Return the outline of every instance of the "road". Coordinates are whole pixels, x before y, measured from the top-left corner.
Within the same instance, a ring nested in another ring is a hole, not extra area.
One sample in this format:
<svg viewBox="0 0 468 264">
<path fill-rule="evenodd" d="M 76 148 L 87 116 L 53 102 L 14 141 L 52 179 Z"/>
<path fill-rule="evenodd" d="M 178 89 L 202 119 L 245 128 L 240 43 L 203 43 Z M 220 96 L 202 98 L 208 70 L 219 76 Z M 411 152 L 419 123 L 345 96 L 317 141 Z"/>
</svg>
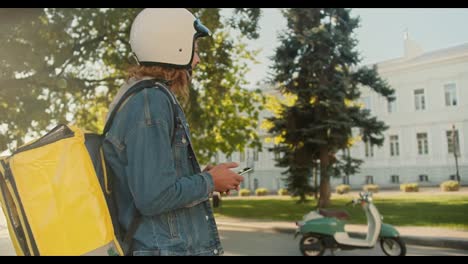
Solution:
<svg viewBox="0 0 468 264">
<path fill-rule="evenodd" d="M 288 234 L 268 232 L 261 232 L 250 230 L 243 230 L 222 228 L 220 231 L 221 240 L 225 251 L 225 256 L 301 256 L 298 245 L 299 243 L 299 238 L 294 240 L 292 235 Z M 408 255 L 411 256 L 468 256 L 468 251 L 457 250 L 442 248 L 423 247 L 408 245 Z M 335 255 L 340 256 L 382 256 L 384 255 L 379 246 L 378 248 L 371 250 L 357 250 L 336 252 Z M 14 251 L 6 232 L 0 232 L 0 247 L 0 256 L 11 255 L 15 255 Z M 328 250 L 325 255 L 331 255 Z"/>
<path fill-rule="evenodd" d="M 15 253 L 9 237 L 8 232 L 5 225 L 2 225 L 2 223 L 0 223 L 0 256 L 6 256 L 11 255 L 9 256 L 15 255 Z M 1 214 L 1 209 L 0 212 Z M 0 220 L 1 222 L 1 218 Z"/>
<path fill-rule="evenodd" d="M 259 232 L 255 230 L 221 227 L 220 232 L 221 239 L 225 252 L 225 256 L 300 256 L 299 246 L 299 238 L 293 240 L 293 235 L 289 234 L 269 232 Z M 445 256 L 468 256 L 468 250 L 457 250 L 442 248 L 423 247 L 408 245 L 408 256 L 432 256 L 436 255 Z M 8 233 L 4 226 L 0 226 L 0 256 L 11 255 L 15 255 L 14 251 L 8 236 Z M 384 255 L 379 246 L 378 248 L 371 250 L 357 250 L 336 252 L 335 255 L 340 256 L 382 256 Z M 331 255 L 328 250 L 325 255 Z"/>
<path fill-rule="evenodd" d="M 269 232 L 259 232 L 255 230 L 222 227 L 219 230 L 223 247 L 225 251 L 225 256 L 301 256 L 299 249 L 299 237 L 293 240 L 293 235 L 289 234 Z M 468 256 L 468 250 L 456 250 L 444 248 L 423 247 L 419 246 L 407 245 L 407 256 Z M 376 248 L 369 250 L 340 251 L 334 253 L 338 256 L 385 256 L 379 246 Z M 331 255 L 328 249 L 325 255 Z"/>
</svg>

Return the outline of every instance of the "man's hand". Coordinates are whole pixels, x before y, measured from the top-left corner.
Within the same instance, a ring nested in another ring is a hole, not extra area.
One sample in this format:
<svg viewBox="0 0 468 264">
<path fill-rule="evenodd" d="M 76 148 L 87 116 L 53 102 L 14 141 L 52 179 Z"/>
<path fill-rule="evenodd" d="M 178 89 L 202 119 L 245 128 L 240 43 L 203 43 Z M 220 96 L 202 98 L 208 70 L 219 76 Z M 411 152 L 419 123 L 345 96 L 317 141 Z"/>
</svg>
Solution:
<svg viewBox="0 0 468 264">
<path fill-rule="evenodd" d="M 213 167 L 213 168 L 208 171 L 210 175 L 212 175 L 213 180 L 214 184 L 215 190 L 221 193 L 223 192 L 227 192 L 234 189 L 238 190 L 240 184 L 244 179 L 243 177 L 236 173 L 230 170 L 230 169 L 239 167 L 238 163 L 230 162 L 228 163 L 223 163 Z"/>
<path fill-rule="evenodd" d="M 230 190 L 229 190 L 225 192 L 226 196 L 229 196 L 230 194 Z M 239 185 L 235 188 L 238 192 L 240 190 L 240 186 Z"/>
<path fill-rule="evenodd" d="M 205 172 L 209 171 L 215 167 L 214 165 L 210 164 L 208 164 L 203 171 L 204 172 Z"/>
</svg>

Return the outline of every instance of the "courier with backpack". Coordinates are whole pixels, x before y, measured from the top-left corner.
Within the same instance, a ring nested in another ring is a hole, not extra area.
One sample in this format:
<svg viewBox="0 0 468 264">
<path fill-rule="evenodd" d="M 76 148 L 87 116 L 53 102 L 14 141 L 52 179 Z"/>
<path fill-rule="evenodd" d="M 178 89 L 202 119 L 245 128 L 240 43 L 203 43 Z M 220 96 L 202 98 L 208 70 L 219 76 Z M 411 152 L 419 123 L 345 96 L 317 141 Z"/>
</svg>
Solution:
<svg viewBox="0 0 468 264">
<path fill-rule="evenodd" d="M 6 218 L 11 239 L 17 255 L 127 255 L 131 250 L 133 236 L 140 222 L 140 215 L 137 211 L 127 231 L 120 227 L 115 199 L 112 187 L 113 172 L 106 164 L 101 146 L 103 139 L 120 107 L 130 97 L 146 88 L 158 88 L 166 93 L 170 93 L 160 80 L 148 79 L 136 83 L 126 91 L 110 114 L 102 134 L 88 133 L 75 126 L 59 125 L 42 137 L 19 148 L 9 156 L 0 160 L 0 202 Z"/>
</svg>

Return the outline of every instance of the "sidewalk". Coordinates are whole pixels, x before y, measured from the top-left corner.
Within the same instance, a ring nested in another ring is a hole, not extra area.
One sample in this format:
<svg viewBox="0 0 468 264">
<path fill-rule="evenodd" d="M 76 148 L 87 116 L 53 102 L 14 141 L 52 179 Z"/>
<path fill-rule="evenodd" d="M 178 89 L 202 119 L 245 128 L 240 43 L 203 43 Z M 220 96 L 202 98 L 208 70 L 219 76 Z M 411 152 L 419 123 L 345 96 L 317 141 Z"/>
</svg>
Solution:
<svg viewBox="0 0 468 264">
<path fill-rule="evenodd" d="M 406 243 L 414 245 L 436 247 L 457 249 L 468 250 L 468 231 L 462 231 L 440 228 L 414 227 L 397 227 L 397 229 Z M 280 222 L 256 220 L 222 217 L 217 217 L 216 221 L 220 229 L 232 229 L 249 231 L 274 232 L 284 233 L 294 235 L 296 227 L 294 222 Z M 0 256 L 11 255 L 16 255 L 11 242 L 3 213 L 0 208 Z M 363 236 L 367 226 L 361 225 L 350 225 L 345 227 L 347 231 L 358 236 Z"/>
<path fill-rule="evenodd" d="M 0 256 L 15 256 L 16 254 L 10 239 L 5 218 L 0 206 Z"/>
<path fill-rule="evenodd" d="M 408 244 L 414 245 L 447 248 L 468 250 L 468 231 L 455 230 L 442 228 L 418 227 L 396 227 L 404 241 Z M 279 232 L 294 235 L 296 228 L 295 223 L 293 222 L 266 221 L 223 217 L 217 217 L 216 220 L 219 228 L 228 228 L 251 230 L 267 232 Z M 367 228 L 365 225 L 347 225 L 345 230 L 356 236 L 364 236 Z"/>
</svg>

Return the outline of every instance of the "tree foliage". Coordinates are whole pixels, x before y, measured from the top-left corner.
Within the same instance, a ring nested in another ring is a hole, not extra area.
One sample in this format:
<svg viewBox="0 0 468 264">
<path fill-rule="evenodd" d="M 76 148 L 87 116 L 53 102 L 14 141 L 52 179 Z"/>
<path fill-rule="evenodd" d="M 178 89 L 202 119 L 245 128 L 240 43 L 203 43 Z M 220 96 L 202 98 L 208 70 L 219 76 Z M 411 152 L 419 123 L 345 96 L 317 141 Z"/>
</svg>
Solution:
<svg viewBox="0 0 468 264">
<path fill-rule="evenodd" d="M 45 9 L 5 9 L 0 11 L 1 48 L 0 53 L 0 149 L 12 149 L 24 143 L 26 135 L 36 137 L 57 124 L 73 122 L 90 131 L 101 132 L 109 103 L 126 78 L 126 71 L 131 64 L 129 38 L 131 23 L 141 9 L 94 8 L 70 9 L 49 8 Z M 235 9 L 236 18 L 222 18 L 219 9 L 191 9 L 213 32 L 213 38 L 205 38 L 198 41 L 202 63 L 195 73 L 195 80 L 190 90 L 191 100 L 186 106 L 186 113 L 191 125 L 195 145 L 202 163 L 207 162 L 210 156 L 218 150 L 228 153 L 241 149 L 247 146 L 258 147 L 260 143 L 255 132 L 261 96 L 258 92 L 244 89 L 248 82 L 243 77 L 247 70 L 247 61 L 255 61 L 256 52 L 248 49 L 245 44 L 245 39 L 258 37 L 257 22 L 261 12 L 257 9 Z M 242 32 L 241 37 L 235 38 L 230 35 L 231 31 Z M 245 23 L 248 18 L 254 23 Z"/>
</svg>

